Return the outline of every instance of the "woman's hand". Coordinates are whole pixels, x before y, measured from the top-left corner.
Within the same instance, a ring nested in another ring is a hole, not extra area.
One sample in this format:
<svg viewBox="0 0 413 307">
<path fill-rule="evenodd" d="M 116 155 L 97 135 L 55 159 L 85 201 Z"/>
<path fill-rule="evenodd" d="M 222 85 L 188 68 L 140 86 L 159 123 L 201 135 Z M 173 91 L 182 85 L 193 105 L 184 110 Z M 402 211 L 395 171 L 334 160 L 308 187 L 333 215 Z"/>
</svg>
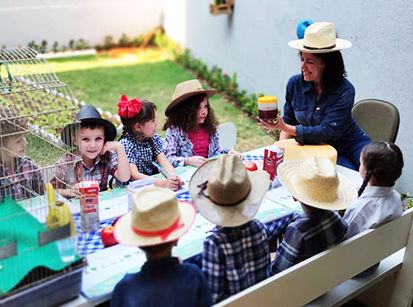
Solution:
<svg viewBox="0 0 413 307">
<path fill-rule="evenodd" d="M 276 123 L 274 124 L 261 119 L 259 119 L 261 125 L 262 125 L 267 128 L 274 130 L 276 129 L 279 130 L 283 130 L 283 128 L 285 125 L 283 120 L 281 116 L 278 114 L 276 119 Z"/>
<path fill-rule="evenodd" d="M 292 138 L 296 136 L 296 127 L 285 123 L 280 115 L 277 115 L 277 121 L 275 124 L 259 119 L 261 125 L 269 129 L 273 130 L 278 129 L 276 130 L 281 130 L 280 137 L 280 139 Z"/>
<path fill-rule="evenodd" d="M 197 167 L 201 166 L 201 165 L 207 161 L 208 160 L 204 157 L 200 156 L 194 156 L 186 158 L 186 160 L 185 165 Z"/>
</svg>

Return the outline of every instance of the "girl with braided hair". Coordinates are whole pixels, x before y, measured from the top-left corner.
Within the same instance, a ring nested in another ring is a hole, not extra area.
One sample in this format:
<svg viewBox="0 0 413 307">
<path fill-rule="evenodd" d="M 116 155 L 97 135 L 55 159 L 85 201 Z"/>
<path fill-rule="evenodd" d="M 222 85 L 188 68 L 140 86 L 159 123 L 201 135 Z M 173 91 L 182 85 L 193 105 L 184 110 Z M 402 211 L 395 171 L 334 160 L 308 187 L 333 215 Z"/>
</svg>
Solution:
<svg viewBox="0 0 413 307">
<path fill-rule="evenodd" d="M 392 188 L 397 180 L 401 175 L 403 166 L 404 165 L 402 152 L 398 146 L 389 142 L 375 142 L 365 146 L 361 152 L 359 172 L 363 179 L 363 183 L 358 192 L 359 198 L 352 206 L 347 209 L 343 217 L 348 224 L 347 236 L 350 237 L 367 229 L 375 228 L 402 215 L 402 207 L 400 194 Z"/>
<path fill-rule="evenodd" d="M 359 197 L 357 201 L 345 211 L 343 218 L 348 224 L 347 236 L 351 237 L 367 229 L 375 228 L 396 218 L 402 216 L 402 206 L 400 194 L 392 188 L 397 180 L 401 175 L 403 166 L 404 165 L 402 152 L 398 146 L 389 142 L 375 142 L 365 146 L 361 152 L 359 172 L 363 180 L 363 182 L 358 192 Z M 371 274 L 378 268 L 379 262 L 377 264 L 360 273 L 355 277 L 363 277 Z"/>
</svg>

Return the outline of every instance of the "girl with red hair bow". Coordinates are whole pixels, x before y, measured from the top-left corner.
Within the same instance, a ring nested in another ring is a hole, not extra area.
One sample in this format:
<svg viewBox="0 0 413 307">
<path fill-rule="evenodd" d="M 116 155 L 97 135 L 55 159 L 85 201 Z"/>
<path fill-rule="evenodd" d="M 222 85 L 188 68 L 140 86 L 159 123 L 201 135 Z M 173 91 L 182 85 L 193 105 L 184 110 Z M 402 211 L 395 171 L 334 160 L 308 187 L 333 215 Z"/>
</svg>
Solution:
<svg viewBox="0 0 413 307">
<path fill-rule="evenodd" d="M 131 180 L 137 180 L 150 176 L 160 171 L 154 166 L 154 162 L 162 167 L 164 171 L 163 174 L 168 178 L 164 179 L 153 178 L 155 186 L 169 188 L 175 191 L 179 189 L 183 182 L 175 173 L 173 166 L 169 163 L 163 151 L 162 143 L 160 135 L 156 131 L 156 108 L 155 104 L 147 100 L 141 100 L 134 98 L 129 100 L 124 94 L 118 103 L 118 114 L 123 125 L 123 131 L 119 142 L 124 146 L 131 170 Z"/>
</svg>

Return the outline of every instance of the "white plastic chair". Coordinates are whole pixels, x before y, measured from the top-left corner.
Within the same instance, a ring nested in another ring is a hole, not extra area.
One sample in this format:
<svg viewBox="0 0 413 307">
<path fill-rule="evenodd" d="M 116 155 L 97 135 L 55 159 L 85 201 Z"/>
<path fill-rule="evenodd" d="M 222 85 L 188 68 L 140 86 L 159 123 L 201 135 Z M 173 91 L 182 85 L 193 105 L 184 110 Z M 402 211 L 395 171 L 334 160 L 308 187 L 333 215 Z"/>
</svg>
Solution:
<svg viewBox="0 0 413 307">
<path fill-rule="evenodd" d="M 232 122 L 225 122 L 227 123 L 220 124 L 217 128 L 217 129 L 219 136 L 219 144 L 220 148 L 223 148 L 230 149 L 235 147 L 237 140 L 237 129 L 234 123 Z"/>
</svg>

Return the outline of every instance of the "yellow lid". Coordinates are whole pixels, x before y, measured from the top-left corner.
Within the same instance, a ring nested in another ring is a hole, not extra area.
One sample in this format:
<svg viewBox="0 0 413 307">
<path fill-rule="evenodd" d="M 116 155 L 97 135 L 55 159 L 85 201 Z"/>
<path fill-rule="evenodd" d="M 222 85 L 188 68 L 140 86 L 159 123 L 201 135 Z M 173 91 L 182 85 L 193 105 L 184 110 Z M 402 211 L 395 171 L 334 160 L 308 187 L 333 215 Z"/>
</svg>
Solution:
<svg viewBox="0 0 413 307">
<path fill-rule="evenodd" d="M 259 103 L 273 103 L 277 102 L 277 97 L 275 96 L 261 96 L 263 97 L 259 97 L 258 100 Z"/>
</svg>

